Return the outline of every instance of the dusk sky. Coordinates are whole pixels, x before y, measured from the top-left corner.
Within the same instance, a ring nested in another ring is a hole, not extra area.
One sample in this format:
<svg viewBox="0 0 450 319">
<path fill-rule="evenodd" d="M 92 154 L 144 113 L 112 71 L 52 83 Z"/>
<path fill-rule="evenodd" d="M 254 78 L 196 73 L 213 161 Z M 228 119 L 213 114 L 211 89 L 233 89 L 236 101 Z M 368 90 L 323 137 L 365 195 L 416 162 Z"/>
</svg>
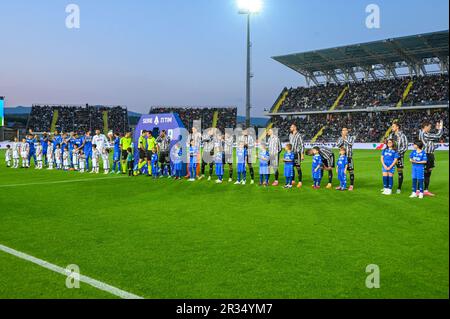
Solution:
<svg viewBox="0 0 450 319">
<path fill-rule="evenodd" d="M 147 113 L 151 105 L 202 106 L 238 106 L 240 115 L 244 115 L 245 93 L 245 60 L 246 18 L 238 14 L 235 0 L 75 0 L 71 1 L 55 0 L 0 0 L 0 96 L 5 95 L 7 106 L 30 105 L 34 103 L 69 104 L 111 104 L 128 106 L 129 110 Z M 253 116 L 262 116 L 264 108 L 270 108 L 283 87 L 304 85 L 304 78 L 270 58 L 273 56 L 448 29 L 449 0 L 264 0 L 264 10 L 253 19 Z M 81 11 L 81 29 L 67 29 L 65 25 L 66 14 L 65 7 L 70 3 L 78 4 Z M 372 3 L 379 4 L 381 11 L 381 29 L 366 29 L 366 6 Z"/>
</svg>

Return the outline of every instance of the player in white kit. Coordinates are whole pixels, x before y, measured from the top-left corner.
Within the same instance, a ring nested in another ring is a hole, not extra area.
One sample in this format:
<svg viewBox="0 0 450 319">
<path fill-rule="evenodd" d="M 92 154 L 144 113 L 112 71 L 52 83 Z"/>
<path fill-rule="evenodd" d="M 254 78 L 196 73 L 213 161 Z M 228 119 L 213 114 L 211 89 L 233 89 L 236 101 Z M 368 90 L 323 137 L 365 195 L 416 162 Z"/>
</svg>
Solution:
<svg viewBox="0 0 450 319">
<path fill-rule="evenodd" d="M 79 167 L 79 150 L 77 145 L 74 145 L 74 149 L 72 151 L 72 164 L 75 171 L 78 171 Z"/>
<path fill-rule="evenodd" d="M 56 145 L 55 156 L 56 167 L 58 170 L 62 169 L 62 155 L 60 143 Z"/>
<path fill-rule="evenodd" d="M 103 150 L 102 156 L 103 164 L 104 174 L 109 174 L 110 167 L 109 156 L 109 149 L 105 148 Z"/>
<path fill-rule="evenodd" d="M 83 151 L 83 150 L 80 149 L 79 152 L 79 172 L 81 173 L 85 173 L 86 165 L 86 156 Z"/>
<path fill-rule="evenodd" d="M 89 173 L 94 173 L 98 174 L 99 172 L 99 163 L 101 154 L 100 153 L 98 149 L 96 144 L 93 144 L 92 147 L 92 165 L 93 167 L 91 172 Z"/>
<path fill-rule="evenodd" d="M 19 167 L 20 157 L 20 144 L 17 137 L 15 139 L 14 137 L 14 142 L 12 143 L 13 159 L 13 168 L 17 169 Z"/>
<path fill-rule="evenodd" d="M 29 152 L 29 145 L 26 140 L 27 139 L 22 139 L 22 142 L 20 146 L 20 153 L 22 160 L 22 168 L 29 168 L 29 162 L 28 158 Z"/>
<path fill-rule="evenodd" d="M 36 165 L 35 169 L 42 170 L 43 168 L 43 147 L 40 142 L 37 142 L 36 145 L 35 152 L 37 163 L 37 167 Z"/>
<path fill-rule="evenodd" d="M 65 171 L 68 171 L 70 168 L 70 158 L 69 160 L 70 154 L 67 146 L 66 148 L 65 146 L 63 154 L 63 167 Z"/>
<path fill-rule="evenodd" d="M 47 158 L 48 168 L 49 170 L 53 170 L 54 166 L 54 154 L 53 143 L 50 141 L 48 141 L 47 154 Z"/>
<path fill-rule="evenodd" d="M 9 169 L 11 167 L 12 157 L 12 150 L 10 145 L 7 145 L 7 148 L 5 154 L 5 159 L 6 165 Z"/>
</svg>

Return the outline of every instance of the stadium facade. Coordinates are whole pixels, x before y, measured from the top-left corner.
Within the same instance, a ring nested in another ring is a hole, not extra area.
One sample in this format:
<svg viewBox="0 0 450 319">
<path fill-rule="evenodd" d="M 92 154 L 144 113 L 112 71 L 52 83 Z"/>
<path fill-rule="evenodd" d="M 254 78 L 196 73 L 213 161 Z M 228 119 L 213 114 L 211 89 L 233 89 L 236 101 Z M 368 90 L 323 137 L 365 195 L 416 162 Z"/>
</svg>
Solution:
<svg viewBox="0 0 450 319">
<path fill-rule="evenodd" d="M 339 132 L 331 133 L 329 129 L 337 129 L 340 121 L 354 128 L 356 134 L 363 135 L 366 142 L 378 142 L 390 133 L 388 128 L 393 120 L 400 120 L 404 122 L 418 121 L 415 125 L 419 128 L 421 120 L 445 119 L 448 123 L 448 75 L 449 55 L 448 40 L 449 30 L 429 33 L 313 51 L 272 57 L 277 61 L 300 74 L 306 79 L 307 86 L 299 88 L 284 88 L 270 110 L 266 115 L 271 118 L 269 127 L 289 126 L 289 122 L 298 122 L 304 129 L 305 139 L 312 142 L 328 142 L 334 139 Z M 282 129 L 280 135 L 286 139 L 288 131 Z M 448 130 L 443 139 L 448 142 Z M 411 129 L 410 136 L 418 133 Z M 363 130 L 373 132 L 369 134 Z M 380 124 L 386 127 L 380 128 Z"/>
</svg>

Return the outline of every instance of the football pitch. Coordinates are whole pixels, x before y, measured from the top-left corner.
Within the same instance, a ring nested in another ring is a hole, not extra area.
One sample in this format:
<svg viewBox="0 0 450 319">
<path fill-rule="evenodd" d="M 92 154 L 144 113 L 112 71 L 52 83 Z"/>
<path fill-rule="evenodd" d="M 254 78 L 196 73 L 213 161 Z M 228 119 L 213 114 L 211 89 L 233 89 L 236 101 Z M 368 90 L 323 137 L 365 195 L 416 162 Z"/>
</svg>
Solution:
<svg viewBox="0 0 450 319">
<path fill-rule="evenodd" d="M 0 244 L 63 268 L 73 264 L 79 267 L 81 274 L 145 298 L 246 298 L 449 298 L 449 152 L 436 152 L 437 166 L 432 176 L 431 189 L 438 196 L 421 200 L 409 198 L 411 186 L 410 163 L 405 167 L 404 194 L 387 197 L 379 194 L 382 187 L 380 151 L 355 151 L 355 192 L 340 192 L 325 189 L 311 190 L 311 159 L 307 157 L 304 166 L 305 188 L 288 190 L 278 187 L 265 188 L 254 185 L 234 185 L 226 182 L 222 185 L 206 181 L 194 182 L 111 175 L 107 176 L 43 170 L 6 169 L 2 150 L 0 173 Z M 66 289 L 66 277 L 23 259 L 0 250 L 0 298 L 118 298 L 114 295 L 81 282 L 79 289 Z M 366 266 L 376 264 L 380 271 L 380 289 L 366 288 Z M 322 185 L 326 185 L 326 172 Z"/>
</svg>

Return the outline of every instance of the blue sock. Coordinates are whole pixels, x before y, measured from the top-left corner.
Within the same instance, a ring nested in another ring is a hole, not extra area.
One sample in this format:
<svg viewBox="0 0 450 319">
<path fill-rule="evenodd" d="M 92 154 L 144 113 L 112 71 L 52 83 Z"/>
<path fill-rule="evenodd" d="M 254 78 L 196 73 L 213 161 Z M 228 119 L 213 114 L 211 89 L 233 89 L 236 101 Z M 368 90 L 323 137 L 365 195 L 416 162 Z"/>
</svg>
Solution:
<svg viewBox="0 0 450 319">
<path fill-rule="evenodd" d="M 420 193 L 423 193 L 424 191 L 424 181 L 425 180 L 422 179 L 418 180 L 419 188 Z"/>
<path fill-rule="evenodd" d="M 418 181 L 417 179 L 413 179 L 412 182 L 412 191 L 415 193 L 417 191 L 417 187 Z"/>
<path fill-rule="evenodd" d="M 264 183 L 263 182 L 264 175 L 260 174 L 260 184 Z"/>
<path fill-rule="evenodd" d="M 389 189 L 393 190 L 391 189 L 393 189 L 394 180 L 393 176 L 389 176 Z"/>
<path fill-rule="evenodd" d="M 388 188 L 388 176 L 383 176 L 383 185 L 385 189 Z"/>
</svg>

